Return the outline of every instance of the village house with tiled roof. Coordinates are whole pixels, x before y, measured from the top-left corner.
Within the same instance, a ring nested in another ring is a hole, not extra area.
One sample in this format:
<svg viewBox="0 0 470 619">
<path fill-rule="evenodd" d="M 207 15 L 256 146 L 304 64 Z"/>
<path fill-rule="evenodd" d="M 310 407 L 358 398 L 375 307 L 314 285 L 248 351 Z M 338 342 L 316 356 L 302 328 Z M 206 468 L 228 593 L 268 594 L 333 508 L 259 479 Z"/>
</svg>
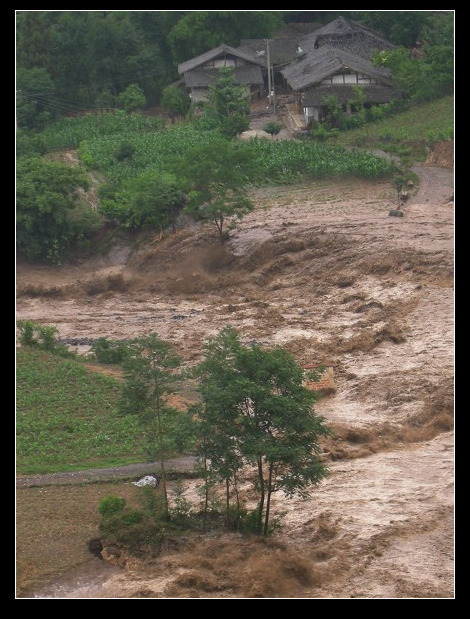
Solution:
<svg viewBox="0 0 470 619">
<path fill-rule="evenodd" d="M 326 95 L 335 95 L 347 112 L 351 112 L 350 101 L 355 98 L 355 86 L 360 86 L 365 95 L 365 106 L 388 102 L 401 98 L 399 91 L 394 87 L 390 70 L 372 65 L 371 58 L 376 51 L 393 50 L 395 46 L 373 31 L 355 22 L 341 17 L 321 28 L 311 24 L 312 32 L 304 32 L 287 29 L 287 35 L 267 41 L 263 39 L 244 40 L 237 49 L 224 44 L 200 56 L 179 65 L 178 70 L 194 102 L 206 99 L 208 85 L 218 78 L 218 69 L 222 66 L 235 66 L 236 84 L 244 84 L 252 97 L 269 95 L 268 87 L 275 96 L 291 97 L 293 110 L 303 115 L 305 127 L 314 120 L 322 122 L 325 112 L 324 100 Z"/>
<path fill-rule="evenodd" d="M 208 86 L 219 78 L 219 68 L 224 67 L 234 67 L 235 84 L 246 86 L 247 95 L 262 91 L 264 87 L 264 80 L 262 70 L 267 66 L 263 59 L 258 59 L 251 54 L 247 54 L 241 50 L 232 47 L 225 44 L 221 45 L 179 65 L 178 70 L 179 74 L 183 76 L 185 86 L 189 89 L 192 102 L 197 103 L 207 99 Z"/>
<path fill-rule="evenodd" d="M 313 120 L 323 121 L 324 111 L 323 101 L 326 95 L 335 95 L 340 103 L 346 107 L 351 99 L 355 98 L 354 86 L 360 86 L 365 95 L 365 106 L 386 102 L 402 97 L 393 84 L 391 70 L 374 66 L 371 61 L 372 56 L 378 51 L 395 49 L 395 46 L 369 29 L 340 16 L 337 20 L 303 37 L 299 42 L 300 53 L 296 59 L 281 70 L 281 74 L 294 95 L 295 102 L 303 113 L 307 124 Z"/>
</svg>

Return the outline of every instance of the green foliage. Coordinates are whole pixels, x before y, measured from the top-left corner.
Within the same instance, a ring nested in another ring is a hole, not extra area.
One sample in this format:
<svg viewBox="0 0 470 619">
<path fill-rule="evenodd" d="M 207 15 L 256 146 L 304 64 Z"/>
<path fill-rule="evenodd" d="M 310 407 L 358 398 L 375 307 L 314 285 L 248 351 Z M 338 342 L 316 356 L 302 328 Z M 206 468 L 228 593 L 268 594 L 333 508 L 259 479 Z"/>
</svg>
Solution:
<svg viewBox="0 0 470 619">
<path fill-rule="evenodd" d="M 190 11 L 183 13 L 173 26 L 168 36 L 168 41 L 175 59 L 179 63 L 199 55 L 219 45 L 223 42 L 232 46 L 239 46 L 241 39 L 270 37 L 276 29 L 283 25 L 283 12 L 269 11 Z"/>
<path fill-rule="evenodd" d="M 133 156 L 135 152 L 135 146 L 129 142 L 123 140 L 118 147 L 115 152 L 115 156 L 118 161 L 123 161 Z"/>
<path fill-rule="evenodd" d="M 153 545 L 157 550 L 166 535 L 165 530 L 161 523 L 150 517 L 140 510 L 128 507 L 123 510 L 115 514 L 101 520 L 99 524 L 99 530 L 102 536 L 110 543 L 128 547 L 132 549 L 138 549 L 139 545 L 145 545 L 147 549 Z"/>
<path fill-rule="evenodd" d="M 16 448 L 17 468 L 19 473 L 39 473 L 69 470 L 76 470 L 104 466 L 116 466 L 116 460 L 121 463 L 142 461 L 141 431 L 135 417 L 120 417 L 116 413 L 120 392 L 120 382 L 111 377 L 88 370 L 80 359 L 74 358 L 66 359 L 45 351 L 37 346 L 26 346 L 18 349 L 16 359 Z"/>
<path fill-rule="evenodd" d="M 16 134 L 16 157 L 31 157 L 43 155 L 47 152 L 47 148 L 41 135 L 34 131 L 17 129 Z"/>
<path fill-rule="evenodd" d="M 427 148 L 432 145 L 429 140 L 438 139 L 453 139 L 454 129 L 454 96 L 448 96 L 433 101 L 412 106 L 398 114 L 388 117 L 381 121 L 371 122 L 359 128 L 348 131 L 342 131 L 334 138 L 334 142 L 348 147 L 355 146 L 362 148 L 383 150 L 387 152 L 396 153 L 397 147 L 410 149 L 410 155 L 413 160 L 421 161 L 425 159 L 428 153 Z"/>
<path fill-rule="evenodd" d="M 164 512 L 164 498 L 162 493 L 159 489 L 149 485 L 150 486 L 144 486 L 140 488 L 139 495 L 142 510 L 146 516 L 156 519 L 162 519 Z"/>
<path fill-rule="evenodd" d="M 229 512 L 229 522 L 234 531 L 236 530 L 245 535 L 259 535 L 259 507 L 249 510 L 243 505 L 239 511 L 236 510 L 235 506 L 231 505 Z M 267 530 L 265 537 L 271 537 L 282 528 L 282 514 L 277 514 L 269 519 Z"/>
<path fill-rule="evenodd" d="M 384 50 L 376 53 L 373 59 L 373 64 L 390 69 L 392 71 L 394 83 L 405 99 L 415 99 L 418 101 L 428 100 L 433 98 L 432 87 L 432 77 L 430 66 L 426 64 L 422 58 L 411 55 L 408 49 L 402 47 L 392 51 Z"/>
<path fill-rule="evenodd" d="M 177 533 L 182 530 L 196 529 L 198 524 L 191 514 L 191 506 L 181 498 L 176 498 L 175 506 L 167 514 L 165 506 L 165 496 L 162 489 L 147 486 L 139 489 L 139 500 L 141 505 L 140 509 L 130 508 L 120 504 L 116 511 L 112 511 L 114 506 L 111 501 L 111 511 L 101 514 L 102 518 L 99 524 L 100 533 L 106 538 L 107 542 L 127 546 L 135 550 L 142 546 L 146 549 L 152 548 L 158 552 L 163 542 L 169 533 Z M 178 488 L 177 481 L 174 489 Z"/>
<path fill-rule="evenodd" d="M 191 101 L 187 93 L 182 90 L 182 88 L 174 85 L 170 85 L 164 88 L 160 102 L 161 107 L 168 113 L 173 123 L 176 118 L 186 116 L 191 108 Z"/>
<path fill-rule="evenodd" d="M 374 30 L 381 33 L 388 40 L 395 44 L 410 47 L 415 46 L 420 39 L 424 27 L 429 19 L 432 15 L 433 11 L 360 11 L 358 12 L 353 12 L 352 19 L 358 19 Z"/>
<path fill-rule="evenodd" d="M 226 139 L 224 148 L 229 152 L 235 148 L 246 152 L 245 158 L 251 159 L 252 165 L 242 167 L 247 185 L 288 184 L 299 182 L 305 176 L 312 179 L 333 176 L 356 175 L 373 178 L 390 174 L 391 163 L 367 151 L 355 152 L 335 147 L 325 146 L 309 141 L 286 140 L 281 142 L 255 138 L 247 142 L 233 144 Z M 187 193 L 188 187 L 184 180 L 181 166 L 191 162 L 200 151 L 206 151 L 207 155 L 219 149 L 221 137 L 214 132 L 198 131 L 195 127 L 178 125 L 164 131 L 140 135 L 126 134 L 135 146 L 135 155 L 129 160 L 118 162 L 111 154 L 122 140 L 117 136 L 82 143 L 79 152 L 92 168 L 99 170 L 108 180 L 111 186 L 118 187 L 126 179 L 138 176 L 145 169 L 152 170 L 155 175 L 169 171 L 178 178 L 177 186 Z M 193 163 L 207 179 L 213 170 L 205 160 Z"/>
<path fill-rule="evenodd" d="M 289 497 L 297 494 L 302 497 L 308 496 L 311 486 L 318 484 L 329 472 L 320 458 L 319 437 L 331 434 L 323 418 L 315 414 L 314 405 L 317 394 L 303 385 L 304 373 L 292 354 L 279 347 L 266 351 L 256 344 L 249 346 L 242 345 L 236 330 L 228 325 L 206 343 L 204 359 L 195 370 L 204 407 L 197 424 L 201 457 L 211 462 L 211 471 L 218 477 L 225 480 L 236 479 L 239 471 L 246 464 L 252 465 L 259 475 L 255 486 L 259 496 L 257 515 L 257 534 L 269 535 L 270 508 L 271 495 L 280 490 Z"/>
<path fill-rule="evenodd" d="M 327 123 L 321 123 L 316 121 L 312 121 L 310 125 L 309 132 L 309 136 L 314 140 L 320 142 L 324 142 L 338 134 L 339 130 L 337 129 L 330 128 Z"/>
<path fill-rule="evenodd" d="M 250 95 L 248 86 L 238 85 L 235 82 L 235 67 L 221 67 L 219 70 L 219 78 L 209 85 L 208 100 L 203 109 L 202 118 L 202 122 L 206 127 L 219 130 L 222 135 L 229 138 L 235 137 L 249 128 L 250 124 Z"/>
<path fill-rule="evenodd" d="M 309 179 L 329 178 L 333 177 L 356 176 L 367 178 L 376 178 L 385 177 L 393 173 L 394 167 L 393 163 L 366 150 L 360 149 L 347 149 L 341 146 L 328 146 L 312 140 L 296 141 L 292 140 L 274 141 L 266 139 L 252 139 L 246 145 L 252 152 L 252 156 L 256 164 L 251 170 L 250 181 L 254 184 L 265 184 L 268 178 L 271 183 L 289 184 Z"/>
<path fill-rule="evenodd" d="M 120 108 L 124 109 L 127 113 L 135 112 L 135 111 L 144 107 L 146 103 L 146 98 L 144 93 L 140 87 L 136 84 L 130 84 L 126 89 L 117 96 L 117 102 Z"/>
<path fill-rule="evenodd" d="M 212 221 L 217 228 L 221 242 L 227 240 L 230 229 L 249 212 L 253 211 L 254 205 L 246 196 L 246 188 L 250 169 L 253 164 L 253 160 L 249 149 L 239 143 L 220 140 L 198 147 L 187 153 L 186 157 L 174 165 L 175 172 L 188 193 L 188 202 L 185 210 L 198 217 Z M 228 228 L 224 225 L 229 221 Z"/>
<path fill-rule="evenodd" d="M 168 173 L 159 174 L 150 170 L 143 173 L 136 178 L 131 178 L 124 182 L 120 191 L 114 192 L 110 191 L 107 196 L 102 192 L 103 198 L 100 204 L 100 212 L 110 219 L 115 221 L 125 228 L 139 228 L 156 229 L 163 233 L 169 228 L 175 228 L 177 218 L 181 211 L 186 200 L 186 194 L 178 188 L 174 176 Z"/>
<path fill-rule="evenodd" d="M 123 511 L 126 505 L 126 499 L 112 495 L 108 495 L 101 501 L 98 507 L 98 511 L 102 518 L 109 518 Z"/>
<path fill-rule="evenodd" d="M 272 139 L 274 136 L 279 134 L 282 128 L 282 124 L 278 123 L 274 121 L 273 121 L 266 123 L 263 127 L 263 131 L 271 135 Z"/>
<path fill-rule="evenodd" d="M 57 341 L 56 336 L 59 330 L 54 326 L 42 325 L 29 321 L 23 321 L 21 320 L 17 322 L 17 328 L 19 333 L 18 340 L 22 346 L 36 347 L 54 354 L 64 357 L 71 357 L 75 355 L 63 344 Z"/>
<path fill-rule="evenodd" d="M 23 321 L 21 320 L 17 322 L 17 327 L 19 332 L 19 336 L 18 341 L 23 346 L 34 346 L 38 344 L 37 340 L 34 336 L 36 329 L 36 323 L 29 321 Z"/>
<path fill-rule="evenodd" d="M 156 332 L 130 340 L 127 346 L 127 353 L 123 361 L 124 378 L 125 382 L 121 395 L 119 406 L 122 413 L 136 415 L 144 430 L 144 438 L 146 450 L 150 459 L 158 459 L 160 465 L 162 490 L 165 498 L 165 517 L 169 513 L 164 460 L 174 447 L 173 436 L 175 432 L 175 421 L 178 411 L 168 405 L 168 396 L 173 393 L 181 380 L 179 369 L 183 360 L 173 351 L 172 346 L 160 338 Z"/>
<path fill-rule="evenodd" d="M 52 151 L 79 147 L 83 141 L 100 141 L 113 135 L 112 152 L 116 152 L 122 142 L 130 143 L 135 145 L 132 138 L 139 136 L 161 131 L 164 124 L 162 119 L 158 117 L 151 117 L 138 114 L 127 114 L 122 109 L 114 113 L 110 112 L 95 114 L 88 114 L 80 116 L 62 119 L 53 125 L 47 127 L 40 133 L 40 137 L 47 151 Z M 105 141 L 105 148 L 109 150 L 110 142 Z"/>
<path fill-rule="evenodd" d="M 194 147 L 209 143 L 221 137 L 214 133 L 198 131 L 194 126 L 182 123 L 163 130 L 149 130 L 134 128 L 134 119 L 139 115 L 129 115 L 129 125 L 124 124 L 120 132 L 97 138 L 91 138 L 80 143 L 79 156 L 90 167 L 102 173 L 113 188 L 119 188 L 124 181 L 130 178 L 134 178 L 146 172 L 160 174 L 170 171 L 170 166 L 174 159 L 183 156 Z M 117 161 L 113 154 L 122 141 L 128 142 L 134 146 L 134 156 L 121 162 Z"/>
<path fill-rule="evenodd" d="M 394 82 L 404 97 L 416 102 L 430 101 L 452 93 L 454 84 L 454 49 L 453 32 L 447 32 L 437 39 L 440 43 L 434 44 L 427 40 L 420 53 L 411 53 L 409 49 L 402 47 L 392 51 L 382 51 L 375 54 L 373 58 L 373 64 L 391 69 Z M 428 34 L 432 37 L 431 32 L 427 30 Z"/>
<path fill-rule="evenodd" d="M 195 520 L 193 512 L 193 505 L 186 499 L 185 494 L 186 490 L 183 484 L 182 480 L 174 480 L 172 487 L 172 503 L 169 512 L 169 516 L 172 522 L 176 523 L 180 526 L 193 527 L 195 526 Z"/>
<path fill-rule="evenodd" d="M 43 91 L 52 92 L 55 88 L 53 81 L 46 69 L 35 67 L 30 69 L 22 68 L 18 68 L 16 75 L 17 96 L 16 101 L 17 124 L 19 128 L 26 129 L 41 129 L 53 120 L 55 116 L 54 110 L 48 107 L 44 100 Z"/>
<path fill-rule="evenodd" d="M 323 96 L 322 103 L 325 109 L 323 121 L 331 128 L 341 128 L 344 121 L 345 113 L 337 95 L 333 94 Z"/>
<path fill-rule="evenodd" d="M 85 189 L 89 187 L 89 180 L 81 168 L 35 157 L 35 158 L 18 158 L 16 172 L 16 239 L 17 251 L 21 256 L 31 259 L 41 259 L 58 264 L 66 251 L 91 235 L 96 229 L 99 223 L 98 215 L 88 209 L 80 210 L 77 200 L 79 188 Z"/>
<path fill-rule="evenodd" d="M 102 337 L 94 341 L 90 348 L 90 352 L 94 355 L 99 362 L 105 364 L 118 364 L 123 362 L 127 349 L 126 342 L 112 340 Z"/>
</svg>

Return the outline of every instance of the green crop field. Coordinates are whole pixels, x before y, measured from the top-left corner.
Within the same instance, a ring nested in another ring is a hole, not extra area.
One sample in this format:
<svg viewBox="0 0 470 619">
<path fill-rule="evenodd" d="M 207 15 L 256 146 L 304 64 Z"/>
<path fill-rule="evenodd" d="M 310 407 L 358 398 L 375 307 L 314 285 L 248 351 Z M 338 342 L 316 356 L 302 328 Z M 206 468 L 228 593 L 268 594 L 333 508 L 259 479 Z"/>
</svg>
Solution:
<svg viewBox="0 0 470 619">
<path fill-rule="evenodd" d="M 419 161 L 426 158 L 428 148 L 437 141 L 454 139 L 454 96 L 448 96 L 437 100 L 412 107 L 408 110 L 394 116 L 370 123 L 353 130 L 340 132 L 330 143 L 340 144 L 346 146 L 358 146 L 371 149 L 379 149 L 392 153 L 401 154 L 405 149 L 412 158 Z"/>
<path fill-rule="evenodd" d="M 16 427 L 17 435 L 16 442 L 17 472 L 21 474 L 79 470 L 141 461 L 145 460 L 139 438 L 139 425 L 136 417 L 120 416 L 116 413 L 116 405 L 119 395 L 119 384 L 117 379 L 88 369 L 81 360 L 62 358 L 34 348 L 24 347 L 17 350 Z"/>
</svg>

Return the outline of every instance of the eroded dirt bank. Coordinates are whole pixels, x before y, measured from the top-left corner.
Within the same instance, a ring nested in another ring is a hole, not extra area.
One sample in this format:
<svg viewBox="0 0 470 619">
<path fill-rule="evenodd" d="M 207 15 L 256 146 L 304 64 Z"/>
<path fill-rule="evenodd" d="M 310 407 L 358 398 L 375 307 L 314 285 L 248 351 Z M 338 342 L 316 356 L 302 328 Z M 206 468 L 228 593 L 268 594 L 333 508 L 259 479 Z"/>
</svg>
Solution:
<svg viewBox="0 0 470 619">
<path fill-rule="evenodd" d="M 17 267 L 17 317 L 57 326 L 60 336 L 86 352 L 85 338 L 128 338 L 153 331 L 173 342 L 190 365 L 199 359 L 204 340 L 228 323 L 237 327 L 245 340 L 287 347 L 304 363 L 332 360 L 337 391 L 319 401 L 316 410 L 343 431 L 332 446 L 331 476 L 305 501 L 276 499 L 275 509 L 286 512 L 284 526 L 275 539 L 261 546 L 229 535 L 220 540 L 200 539 L 147 565 L 129 560 L 124 569 L 94 588 L 76 588 L 62 597 L 442 597 L 453 597 L 453 509 L 454 247 L 453 170 L 419 165 L 416 169 L 422 183 L 403 208 L 404 218 L 387 216 L 396 203 L 391 183 L 358 181 L 327 182 L 257 191 L 253 196 L 259 208 L 245 219 L 228 244 L 220 246 L 214 229 L 202 227 L 188 228 L 137 251 L 118 245 L 108 257 L 61 269 Z M 350 431 L 347 451 L 340 447 Z M 351 459 L 351 446 L 357 448 L 357 457 Z"/>
</svg>

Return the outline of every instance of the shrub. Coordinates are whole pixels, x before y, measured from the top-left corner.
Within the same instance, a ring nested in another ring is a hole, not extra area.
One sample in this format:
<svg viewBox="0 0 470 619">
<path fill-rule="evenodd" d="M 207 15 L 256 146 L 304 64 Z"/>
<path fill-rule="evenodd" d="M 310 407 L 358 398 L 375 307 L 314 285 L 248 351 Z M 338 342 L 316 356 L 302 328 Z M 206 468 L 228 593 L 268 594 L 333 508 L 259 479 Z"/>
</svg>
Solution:
<svg viewBox="0 0 470 619">
<path fill-rule="evenodd" d="M 263 131 L 271 135 L 273 139 L 275 135 L 279 134 L 282 128 L 282 124 L 272 121 L 267 123 L 263 126 Z"/>
<path fill-rule="evenodd" d="M 124 342 L 116 341 L 112 341 L 104 337 L 100 337 L 92 345 L 90 349 L 92 353 L 100 363 L 107 364 L 117 364 L 122 362 L 125 357 L 126 351 L 126 345 Z"/>
<path fill-rule="evenodd" d="M 112 495 L 107 495 L 101 502 L 98 507 L 98 511 L 103 518 L 109 518 L 123 511 L 127 501 L 123 498 Z"/>
<path fill-rule="evenodd" d="M 115 158 L 119 161 L 123 161 L 130 158 L 134 155 L 135 151 L 135 146 L 128 141 L 124 141 L 117 147 L 114 153 Z"/>
<path fill-rule="evenodd" d="M 67 346 L 57 341 L 55 337 L 58 331 L 55 326 L 41 325 L 35 323 L 31 321 L 20 321 L 16 322 L 19 333 L 18 340 L 22 346 L 37 347 L 57 355 L 64 357 L 70 357 L 75 356 L 73 352 L 68 350 Z"/>
<path fill-rule="evenodd" d="M 23 346 L 29 346 L 29 347 L 37 345 L 38 343 L 34 336 L 36 328 L 36 324 L 31 321 L 18 321 L 17 326 L 19 333 L 18 342 Z"/>
</svg>

